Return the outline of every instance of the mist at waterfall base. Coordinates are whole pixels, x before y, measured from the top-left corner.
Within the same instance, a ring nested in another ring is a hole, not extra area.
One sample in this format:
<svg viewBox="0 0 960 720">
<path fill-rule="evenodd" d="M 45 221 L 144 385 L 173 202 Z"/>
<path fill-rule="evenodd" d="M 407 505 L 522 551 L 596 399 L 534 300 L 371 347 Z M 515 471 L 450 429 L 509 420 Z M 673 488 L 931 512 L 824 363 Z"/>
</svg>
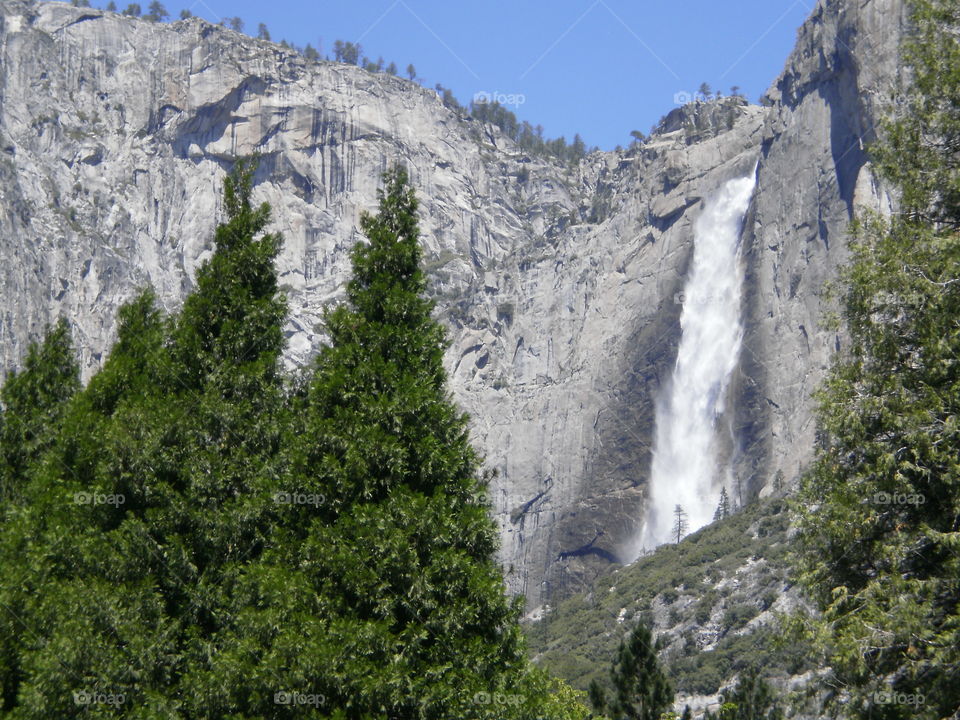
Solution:
<svg viewBox="0 0 960 720">
<path fill-rule="evenodd" d="M 731 468 L 722 466 L 718 451 L 718 418 L 722 415 L 729 381 L 738 361 L 743 334 L 740 314 L 743 273 L 740 257 L 740 239 L 743 221 L 755 184 L 755 172 L 748 177 L 729 181 L 713 196 L 708 199 L 694 227 L 694 256 L 683 294 L 675 299 L 681 303 L 681 337 L 674 372 L 657 407 L 655 443 L 647 499 L 647 513 L 641 535 L 633 542 L 631 560 L 657 545 L 676 540 L 674 508 L 679 504 L 686 515 L 685 535 L 712 522 L 722 487 L 731 483 Z"/>
</svg>

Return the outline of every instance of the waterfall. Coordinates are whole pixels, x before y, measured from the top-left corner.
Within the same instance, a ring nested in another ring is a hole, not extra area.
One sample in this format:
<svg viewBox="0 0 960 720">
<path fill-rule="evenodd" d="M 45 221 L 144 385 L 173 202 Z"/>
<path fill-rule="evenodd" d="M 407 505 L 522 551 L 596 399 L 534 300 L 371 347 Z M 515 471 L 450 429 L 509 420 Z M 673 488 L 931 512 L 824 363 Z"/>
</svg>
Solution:
<svg viewBox="0 0 960 720">
<path fill-rule="evenodd" d="M 740 239 L 742 224 L 755 184 L 755 172 L 748 177 L 727 182 L 715 195 L 708 199 L 695 227 L 693 262 L 683 292 L 675 301 L 682 302 L 680 343 L 675 368 L 657 407 L 655 443 L 648 492 L 647 513 L 641 537 L 633 555 L 669 541 L 675 520 L 674 509 L 679 504 L 686 514 L 687 534 L 711 522 L 717 505 L 721 486 L 730 483 L 731 469 L 722 464 L 718 447 L 718 418 L 722 415 L 729 380 L 738 361 L 743 333 L 740 311 L 743 274 L 740 258 Z"/>
</svg>

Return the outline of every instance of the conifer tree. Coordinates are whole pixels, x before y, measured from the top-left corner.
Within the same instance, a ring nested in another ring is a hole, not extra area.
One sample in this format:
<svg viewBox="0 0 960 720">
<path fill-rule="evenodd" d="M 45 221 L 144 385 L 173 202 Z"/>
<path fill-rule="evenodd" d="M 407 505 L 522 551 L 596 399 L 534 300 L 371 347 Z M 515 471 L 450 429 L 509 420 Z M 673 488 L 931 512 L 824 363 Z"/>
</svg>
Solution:
<svg viewBox="0 0 960 720">
<path fill-rule="evenodd" d="M 784 713 L 775 691 L 760 675 L 758 668 L 749 666 L 740 676 L 735 687 L 728 692 L 724 691 L 724 701 L 718 714 L 707 711 L 704 716 L 704 720 L 782 720 Z"/>
<path fill-rule="evenodd" d="M 729 498 L 725 487 L 722 486 L 718 506 L 714 515 L 714 522 L 728 517 L 730 514 L 730 507 Z"/>
<path fill-rule="evenodd" d="M 686 531 L 688 526 L 686 513 L 683 509 L 681 505 L 677 504 L 673 513 L 675 518 L 672 533 L 676 538 L 676 542 L 679 543 Z"/>
<path fill-rule="evenodd" d="M 56 435 L 66 405 L 80 387 L 78 367 L 71 342 L 69 326 L 62 318 L 53 328 L 48 328 L 42 343 L 32 343 L 28 350 L 22 372 L 12 372 L 6 379 L 0 392 L 0 491 L 0 503 L 6 503 L 18 496 L 29 467 L 38 461 L 42 453 Z"/>
<path fill-rule="evenodd" d="M 656 647 L 649 629 L 642 620 L 631 632 L 626 641 L 621 643 L 611 670 L 612 696 L 608 698 L 601 686 L 594 681 L 589 688 L 589 697 L 596 713 L 614 718 L 627 718 L 631 720 L 657 720 L 671 707 L 673 700 L 673 689 L 662 669 L 656 654 Z"/>
</svg>

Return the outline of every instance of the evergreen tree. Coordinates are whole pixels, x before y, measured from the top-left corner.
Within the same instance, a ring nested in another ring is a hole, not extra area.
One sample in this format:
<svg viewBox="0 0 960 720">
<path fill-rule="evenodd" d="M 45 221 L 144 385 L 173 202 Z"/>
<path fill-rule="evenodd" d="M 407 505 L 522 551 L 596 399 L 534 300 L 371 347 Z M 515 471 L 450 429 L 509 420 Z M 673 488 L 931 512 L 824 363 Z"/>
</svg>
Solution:
<svg viewBox="0 0 960 720">
<path fill-rule="evenodd" d="M 416 69 L 412 63 L 407 65 L 406 72 L 409 80 L 415 81 L 417 76 Z"/>
<path fill-rule="evenodd" d="M 387 67 L 386 72 L 391 75 L 397 75 L 398 69 L 395 63 L 391 61 Z"/>
<path fill-rule="evenodd" d="M 713 91 L 711 87 L 708 83 L 704 82 L 699 86 L 698 94 L 707 100 L 711 99 Z"/>
<path fill-rule="evenodd" d="M 359 63 L 362 56 L 362 47 L 358 44 L 347 41 L 342 45 L 342 61 L 349 64 L 356 65 Z"/>
<path fill-rule="evenodd" d="M 955 448 L 960 447 L 960 380 L 958 376 L 960 296 L 960 208 L 957 191 L 960 186 L 960 7 L 950 0 L 911 0 L 913 30 L 904 48 L 904 57 L 913 71 L 912 105 L 890 120 L 874 153 L 883 174 L 901 190 L 902 212 L 887 220 L 868 216 L 857 223 L 853 262 L 844 274 L 843 316 L 851 338 L 851 351 L 836 363 L 819 395 L 820 450 L 812 470 L 804 476 L 794 509 L 798 517 L 798 573 L 803 587 L 816 600 L 823 617 L 797 624 L 816 640 L 836 678 L 849 695 L 841 709 L 850 717 L 944 718 L 960 707 L 960 475 Z M 887 703 L 891 693 L 915 702 Z"/>
<path fill-rule="evenodd" d="M 232 30 L 239 32 L 243 32 L 244 26 L 244 21 L 239 16 L 235 16 L 227 19 L 227 21 Z"/>
<path fill-rule="evenodd" d="M 724 702 L 717 715 L 707 710 L 703 720 L 783 720 L 784 713 L 776 694 L 767 682 L 761 677 L 757 668 L 751 667 L 742 673 L 734 690 L 724 693 Z"/>
<path fill-rule="evenodd" d="M 66 321 L 61 319 L 53 328 L 48 328 L 42 343 L 30 345 L 20 373 L 13 372 L 6 379 L 0 393 L 0 505 L 18 498 L 31 466 L 37 463 L 44 451 L 55 437 L 60 425 L 65 406 L 80 387 L 79 370 L 71 343 L 69 327 Z"/>
<path fill-rule="evenodd" d="M 270 41 L 271 37 L 268 28 L 266 24 L 261 22 L 258 26 L 257 37 L 262 40 Z"/>
<path fill-rule="evenodd" d="M 158 22 L 164 20 L 169 17 L 169 13 L 159 0 L 153 0 L 148 8 L 148 14 L 144 17 L 147 19 L 154 22 Z"/>
<path fill-rule="evenodd" d="M 188 19 L 192 17 L 192 14 L 190 10 L 186 9 L 182 9 L 178 17 L 182 20 Z"/>
<path fill-rule="evenodd" d="M 105 9 L 108 11 L 112 12 L 116 12 L 117 11 L 117 7 L 114 1 L 115 0 L 110 0 L 107 5 Z"/>
<path fill-rule="evenodd" d="M 728 517 L 730 514 L 730 507 L 729 498 L 725 487 L 722 486 L 718 506 L 714 515 L 714 522 Z"/>
<path fill-rule="evenodd" d="M 659 664 L 650 629 L 641 621 L 631 633 L 626 641 L 621 643 L 611 671 L 612 697 L 608 697 L 599 684 L 594 681 L 591 685 L 588 693 L 595 712 L 601 715 L 605 713 L 611 718 L 635 720 L 657 720 L 671 707 L 673 700 L 673 689 Z"/>
<path fill-rule="evenodd" d="M 306 59 L 315 61 L 319 59 L 319 53 L 312 45 L 308 43 L 304 50 L 304 55 Z"/>
<path fill-rule="evenodd" d="M 681 505 L 677 504 L 673 513 L 675 517 L 672 533 L 676 537 L 676 541 L 678 544 L 686 532 L 688 526 L 686 514 Z"/>
<path fill-rule="evenodd" d="M 586 156 L 587 152 L 585 143 L 579 134 L 575 134 L 573 141 L 570 147 L 571 159 L 573 162 L 577 162 Z"/>
<path fill-rule="evenodd" d="M 141 14 L 141 6 L 136 3 L 130 3 L 127 7 L 122 14 L 128 16 L 135 17 L 139 17 Z"/>
</svg>

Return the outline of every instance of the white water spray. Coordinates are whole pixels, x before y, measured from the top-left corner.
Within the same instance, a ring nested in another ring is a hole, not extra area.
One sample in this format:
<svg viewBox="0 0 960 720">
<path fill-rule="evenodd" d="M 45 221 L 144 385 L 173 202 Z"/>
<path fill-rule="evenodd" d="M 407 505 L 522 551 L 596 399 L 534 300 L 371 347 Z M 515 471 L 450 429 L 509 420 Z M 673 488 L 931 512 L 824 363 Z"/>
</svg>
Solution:
<svg viewBox="0 0 960 720">
<path fill-rule="evenodd" d="M 649 488 L 647 514 L 642 535 L 633 555 L 670 541 L 675 520 L 674 509 L 679 504 L 686 513 L 687 526 L 684 534 L 695 531 L 711 521 L 717 505 L 721 486 L 729 482 L 730 468 L 721 468 L 717 447 L 717 421 L 723 412 L 728 383 L 738 361 L 743 333 L 740 312 L 743 272 L 739 255 L 742 224 L 755 184 L 755 172 L 748 177 L 727 182 L 715 196 L 709 199 L 695 225 L 694 257 L 682 298 L 681 335 L 676 364 L 666 397 L 661 398 L 657 412 L 655 442 Z"/>
</svg>

